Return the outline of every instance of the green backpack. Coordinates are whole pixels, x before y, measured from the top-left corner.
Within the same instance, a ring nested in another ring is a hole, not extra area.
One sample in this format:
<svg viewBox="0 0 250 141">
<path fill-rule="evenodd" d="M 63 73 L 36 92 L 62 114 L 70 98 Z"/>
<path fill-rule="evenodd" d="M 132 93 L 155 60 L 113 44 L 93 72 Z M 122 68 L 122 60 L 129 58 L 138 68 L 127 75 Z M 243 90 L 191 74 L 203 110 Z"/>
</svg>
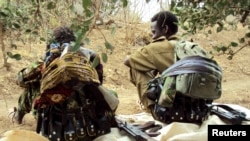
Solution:
<svg viewBox="0 0 250 141">
<path fill-rule="evenodd" d="M 163 72 L 160 77 L 156 78 L 152 80 L 148 83 L 148 90 L 152 89 L 153 86 L 155 90 L 152 94 L 157 96 L 155 97 L 149 96 L 147 97 L 155 102 L 154 106 L 151 110 L 152 115 L 155 119 L 168 123 L 173 121 L 194 122 L 200 122 L 204 121 L 207 117 L 209 110 L 206 104 L 211 104 L 213 100 L 217 99 L 221 97 L 221 91 L 222 71 L 220 67 L 215 60 L 212 59 L 211 55 L 206 52 L 201 46 L 195 43 L 188 41 L 171 41 L 169 42 L 175 46 L 175 63 Z"/>
<path fill-rule="evenodd" d="M 221 90 L 222 72 L 216 61 L 213 60 L 210 54 L 207 53 L 204 48 L 197 44 L 189 41 L 180 41 L 175 43 L 175 64 L 173 65 L 163 72 L 161 76 L 164 82 L 163 86 L 158 103 L 160 105 L 168 107 L 172 106 L 173 102 L 176 92 L 178 92 L 186 96 L 193 98 L 197 98 L 210 100 L 214 100 L 220 98 L 221 94 Z"/>
</svg>

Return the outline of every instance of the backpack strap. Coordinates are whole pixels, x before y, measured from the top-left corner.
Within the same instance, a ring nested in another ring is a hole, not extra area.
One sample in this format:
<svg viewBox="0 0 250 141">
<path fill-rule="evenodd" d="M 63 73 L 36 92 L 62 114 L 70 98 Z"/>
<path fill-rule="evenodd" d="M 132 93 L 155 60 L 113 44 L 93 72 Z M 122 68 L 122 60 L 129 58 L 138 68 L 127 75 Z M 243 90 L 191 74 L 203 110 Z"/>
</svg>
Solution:
<svg viewBox="0 0 250 141">
<path fill-rule="evenodd" d="M 217 104 L 219 105 L 215 104 L 217 105 L 209 105 L 207 106 L 211 107 L 211 114 L 214 115 L 212 114 L 216 115 L 232 124 L 233 125 L 238 125 L 242 124 L 243 121 L 250 121 L 250 119 L 247 119 L 246 117 L 246 113 L 241 111 L 239 111 L 227 105 L 223 104 Z"/>
<path fill-rule="evenodd" d="M 176 40 L 171 40 L 168 42 L 172 45 L 170 46 L 173 46 L 175 51 L 174 58 L 174 62 L 177 62 L 178 60 L 178 56 L 176 52 L 177 52 L 176 49 L 177 51 L 176 46 L 176 44 L 180 41 Z"/>
<path fill-rule="evenodd" d="M 191 57 L 186 57 L 178 61 L 171 66 L 162 73 L 163 76 L 167 75 L 170 76 L 182 74 L 191 73 L 207 73 L 212 74 L 218 77 L 221 77 L 222 73 L 221 69 L 217 64 L 216 62 L 210 59 L 199 56 L 189 56 Z"/>
</svg>

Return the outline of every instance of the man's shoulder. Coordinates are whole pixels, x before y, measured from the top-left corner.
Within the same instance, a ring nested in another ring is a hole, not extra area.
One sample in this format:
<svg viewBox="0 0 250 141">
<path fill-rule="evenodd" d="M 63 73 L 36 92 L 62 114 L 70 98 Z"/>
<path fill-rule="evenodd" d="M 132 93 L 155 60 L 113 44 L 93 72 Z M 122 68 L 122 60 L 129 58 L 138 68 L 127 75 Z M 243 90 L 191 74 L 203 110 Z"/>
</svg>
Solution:
<svg viewBox="0 0 250 141">
<path fill-rule="evenodd" d="M 172 41 L 170 40 L 174 40 L 179 41 L 180 39 L 181 38 L 176 35 L 173 35 L 168 38 L 168 40 Z"/>
<path fill-rule="evenodd" d="M 164 37 L 159 37 L 161 38 L 158 38 L 152 42 L 148 45 L 148 49 L 149 48 L 153 47 L 151 48 L 158 47 L 163 47 L 161 46 L 168 47 L 170 45 L 169 42 L 171 40 L 169 40 Z"/>
<path fill-rule="evenodd" d="M 155 43 L 165 41 L 167 40 L 166 37 L 162 36 L 158 38 L 153 40 L 152 43 Z"/>
<path fill-rule="evenodd" d="M 178 36 L 172 35 L 174 36 L 169 36 L 171 37 L 167 38 L 163 36 L 160 37 L 152 41 L 151 44 L 156 44 L 165 42 L 174 41 L 178 41 L 180 38 Z"/>
</svg>

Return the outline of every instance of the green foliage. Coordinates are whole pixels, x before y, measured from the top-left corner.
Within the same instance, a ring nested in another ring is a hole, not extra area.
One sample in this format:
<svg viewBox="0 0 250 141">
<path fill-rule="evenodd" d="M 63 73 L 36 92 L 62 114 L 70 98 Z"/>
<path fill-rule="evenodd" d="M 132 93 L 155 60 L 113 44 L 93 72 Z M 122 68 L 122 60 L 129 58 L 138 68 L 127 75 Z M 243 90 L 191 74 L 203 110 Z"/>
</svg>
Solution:
<svg viewBox="0 0 250 141">
<path fill-rule="evenodd" d="M 118 2 L 121 2 L 122 6 L 125 7 L 128 5 L 128 0 L 109 0 L 105 1 L 91 0 L 85 0 L 79 1 L 69 0 L 65 1 L 55 0 L 32 0 L 12 1 L 4 0 L 2 6 L 0 10 L 0 22 L 4 25 L 4 29 L 5 33 L 18 33 L 20 36 L 13 35 L 13 39 L 17 38 L 22 38 L 23 35 L 26 34 L 35 39 L 39 39 L 40 41 L 50 43 L 54 42 L 54 38 L 52 35 L 51 30 L 55 27 L 62 25 L 67 25 L 71 27 L 75 33 L 77 38 L 75 42 L 72 43 L 73 47 L 73 51 L 75 51 L 79 48 L 82 43 L 82 41 L 87 44 L 91 44 L 88 36 L 95 24 L 99 12 L 106 11 L 108 10 L 112 12 L 115 7 L 114 5 Z M 110 51 L 106 51 L 102 52 L 102 58 L 105 63 L 108 59 L 106 53 L 112 53 L 114 48 L 105 38 L 105 49 Z M 17 55 L 13 55 L 10 51 L 6 54 L 9 58 L 13 58 L 18 60 L 22 58 Z M 17 47 L 12 41 L 11 46 L 17 48 Z M 103 3 L 98 8 L 97 4 L 101 2 Z M 11 37 L 4 34 L 5 39 Z M 115 32 L 115 28 L 112 31 L 113 35 Z"/>
<path fill-rule="evenodd" d="M 11 52 L 7 52 L 7 56 L 12 59 L 21 60 L 21 55 L 19 54 L 12 54 Z"/>
<path fill-rule="evenodd" d="M 110 44 L 107 40 L 105 43 L 106 50 L 107 49 L 111 51 L 110 53 L 112 53 L 114 49 L 114 48 L 111 43 Z"/>
<path fill-rule="evenodd" d="M 236 28 L 240 22 L 244 26 L 248 26 L 250 28 L 249 14 L 250 10 L 250 0 L 198 0 L 190 1 L 182 0 L 174 1 L 176 0 L 171 0 L 170 10 L 174 13 L 179 17 L 179 26 L 187 32 L 184 34 L 194 34 L 200 31 L 205 31 L 205 34 L 211 34 L 214 32 L 206 27 L 216 27 L 216 32 L 220 32 L 224 30 L 228 30 L 228 25 L 234 28 Z M 246 46 L 244 45 L 250 46 L 249 42 L 246 42 L 247 40 L 249 41 L 249 31 L 248 29 L 246 36 L 242 37 L 238 41 L 234 41 L 230 43 L 226 46 L 221 47 L 219 46 L 213 47 L 218 51 L 229 54 L 229 58 L 233 58 L 233 55 L 238 52 L 233 52 L 230 47 L 237 47 L 240 45 Z M 225 19 L 231 16 L 231 22 Z"/>
<path fill-rule="evenodd" d="M 1 36 L 2 42 L 8 37 L 10 42 L 10 47 L 17 49 L 17 45 L 15 44 L 14 40 L 19 40 L 22 34 L 25 33 L 26 33 L 24 29 L 24 25 L 29 23 L 30 18 L 29 18 L 28 13 L 27 11 L 31 8 L 28 6 L 22 6 L 16 5 L 18 4 L 14 2 L 12 3 L 3 2 L 0 9 L 0 20 L 2 31 Z M 4 52 L 4 56 L 7 55 L 4 58 L 4 62 L 7 63 L 7 59 L 9 58 L 19 60 L 21 60 L 21 55 L 19 54 L 13 54 L 10 52 Z M 3 42 L 2 45 L 2 51 L 4 51 L 5 45 Z"/>
<path fill-rule="evenodd" d="M 95 57 L 92 64 L 92 67 L 96 67 L 99 63 L 100 62 L 100 58 L 99 57 Z"/>
<path fill-rule="evenodd" d="M 108 57 L 106 53 L 102 53 L 101 56 L 104 63 L 106 63 L 108 61 Z"/>
<path fill-rule="evenodd" d="M 90 44 L 90 39 L 89 38 L 85 38 L 84 42 L 88 45 Z"/>
<path fill-rule="evenodd" d="M 49 10 L 57 8 L 56 7 L 56 3 L 52 1 L 53 2 L 49 2 L 47 5 L 47 9 Z"/>
<path fill-rule="evenodd" d="M 127 7 L 128 3 L 128 1 L 127 0 L 123 0 L 123 7 Z"/>
<path fill-rule="evenodd" d="M 88 30 L 87 26 L 85 29 L 83 26 L 83 28 L 79 26 L 78 28 L 77 26 L 76 38 L 76 42 L 73 42 L 73 46 L 72 51 L 77 51 L 79 48 L 81 44 L 81 42 L 85 35 Z"/>
<path fill-rule="evenodd" d="M 111 31 L 111 35 L 114 35 L 116 32 L 116 27 L 113 27 Z"/>
<path fill-rule="evenodd" d="M 218 27 L 217 31 L 219 32 L 224 28 L 224 24 L 223 22 L 228 15 L 239 16 L 243 18 L 244 14 L 245 11 L 249 11 L 250 6 L 250 2 L 245 0 L 199 0 L 191 1 L 181 0 L 177 1 L 173 0 L 171 2 L 171 6 L 170 10 L 174 12 L 179 18 L 181 27 L 186 26 L 190 27 L 189 28 L 185 28 L 188 32 L 195 33 L 199 30 L 203 29 L 209 26 L 213 26 L 217 25 Z M 241 20 L 240 22 L 246 22 L 246 19 L 242 19 Z"/>
<path fill-rule="evenodd" d="M 23 27 L 24 24 L 28 24 L 29 19 L 30 19 L 27 13 L 23 11 L 27 11 L 28 7 L 21 7 L 17 9 L 18 8 L 14 6 L 16 5 L 2 5 L 1 9 L 0 10 L 0 22 L 3 23 L 4 27 L 4 31 L 11 30 L 18 31 L 22 30 L 21 27 Z M 28 30 L 27 28 L 26 30 Z"/>
</svg>

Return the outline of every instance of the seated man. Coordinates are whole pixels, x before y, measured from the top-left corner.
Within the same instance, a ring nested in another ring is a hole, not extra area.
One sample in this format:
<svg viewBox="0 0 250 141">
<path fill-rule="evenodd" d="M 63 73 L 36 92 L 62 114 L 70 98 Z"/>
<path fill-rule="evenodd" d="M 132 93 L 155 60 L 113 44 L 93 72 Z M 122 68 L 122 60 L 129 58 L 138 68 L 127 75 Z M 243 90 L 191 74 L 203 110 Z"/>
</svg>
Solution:
<svg viewBox="0 0 250 141">
<path fill-rule="evenodd" d="M 36 111 L 38 110 L 34 109 L 34 100 L 40 95 L 40 91 L 42 74 L 43 73 L 46 66 L 50 63 L 56 58 L 60 57 L 61 53 L 62 52 L 52 52 L 51 49 L 56 47 L 59 48 L 64 44 L 68 44 L 73 41 L 75 41 L 75 37 L 73 32 L 70 28 L 62 26 L 55 29 L 53 33 L 55 43 L 51 43 L 47 45 L 47 51 L 44 59 L 36 62 L 36 65 L 33 64 L 30 66 L 21 70 L 18 74 L 17 84 L 25 89 L 24 90 L 23 92 L 20 96 L 18 102 L 18 107 L 14 109 L 16 110 L 16 111 L 14 115 L 14 121 L 19 124 L 21 124 L 24 116 L 32 110 L 34 115 L 37 119 Z M 93 51 L 89 49 L 82 47 L 80 47 L 80 51 L 91 61 L 93 61 L 95 57 L 98 57 L 96 53 Z M 101 85 L 103 81 L 103 71 L 102 64 L 99 62 L 95 68 L 97 72 L 100 83 Z M 102 92 L 111 93 L 115 93 L 108 90 L 106 89 L 101 86 L 100 87 L 100 88 Z M 115 107 L 113 104 L 114 109 L 117 109 L 118 99 L 115 99 Z"/>
<path fill-rule="evenodd" d="M 43 67 L 43 60 L 38 60 L 33 64 L 25 68 L 18 72 L 17 80 L 16 81 L 17 85 L 18 85 L 24 89 L 18 100 L 18 108 L 14 107 L 14 114 L 13 118 L 14 120 L 13 122 L 20 124 L 22 123 L 22 120 L 26 113 L 28 113 L 32 111 L 32 113 L 35 117 L 36 113 L 36 110 L 33 109 L 33 102 L 36 97 L 40 94 L 40 80 L 42 76 L 41 71 Z"/>
<path fill-rule="evenodd" d="M 140 100 L 146 109 L 154 102 L 152 100 L 148 99 L 145 93 L 147 89 L 147 83 L 156 76 L 157 72 L 161 73 L 171 65 L 174 63 L 174 48 L 169 41 L 178 40 L 178 39 L 175 35 L 178 30 L 178 24 L 177 26 L 178 21 L 175 15 L 168 11 L 163 11 L 156 14 L 151 20 L 151 27 L 153 42 L 146 46 L 145 46 L 140 50 L 129 56 L 125 59 L 124 64 L 130 68 L 130 80 L 137 88 Z"/>
<path fill-rule="evenodd" d="M 175 121 L 181 122 L 202 123 L 208 116 L 210 108 L 209 106 L 213 101 L 221 96 L 221 86 L 222 74 L 221 69 L 215 60 L 213 60 L 207 51 L 197 44 L 192 42 L 178 39 L 175 35 L 178 30 L 178 21 L 175 15 L 168 11 L 161 11 L 151 18 L 151 28 L 154 41 L 150 44 L 144 47 L 127 58 L 124 63 L 126 66 L 130 67 L 130 72 L 131 82 L 137 87 L 138 91 L 139 97 L 145 107 L 152 115 L 157 120 L 165 123 L 169 123 Z M 159 77 L 156 77 L 157 73 L 154 72 L 159 72 Z"/>
</svg>

